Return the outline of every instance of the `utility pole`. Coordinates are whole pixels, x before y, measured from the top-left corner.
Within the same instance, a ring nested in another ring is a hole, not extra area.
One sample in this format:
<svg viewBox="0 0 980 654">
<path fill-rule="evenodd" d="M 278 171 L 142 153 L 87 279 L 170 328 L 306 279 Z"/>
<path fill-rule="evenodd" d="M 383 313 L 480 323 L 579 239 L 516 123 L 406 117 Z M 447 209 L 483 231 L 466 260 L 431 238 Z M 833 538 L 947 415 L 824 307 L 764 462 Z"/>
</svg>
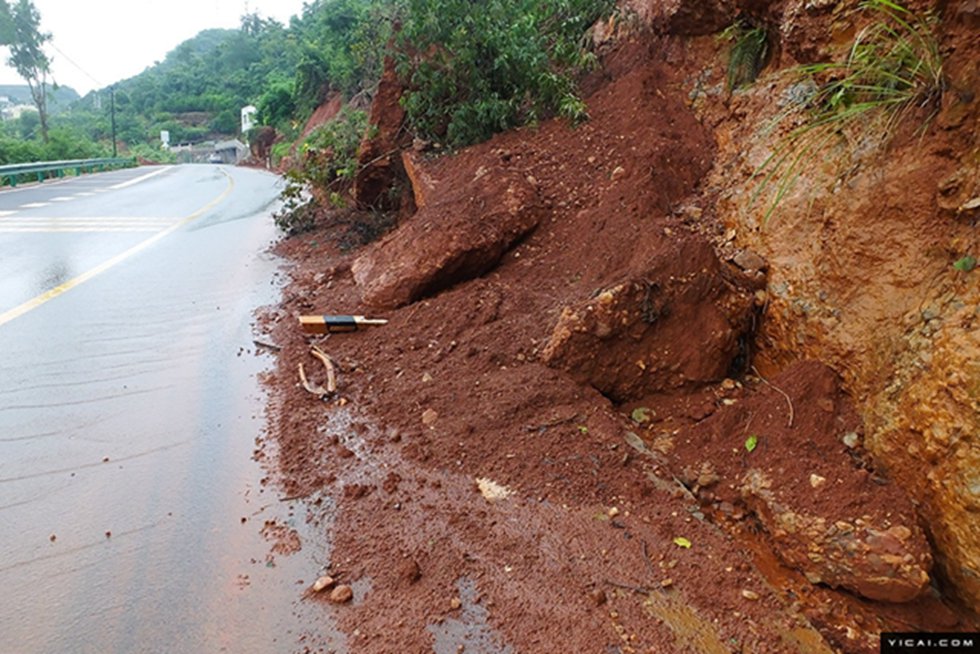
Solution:
<svg viewBox="0 0 980 654">
<path fill-rule="evenodd" d="M 117 157 L 116 128 L 115 112 L 114 89 L 114 85 L 110 86 L 111 120 L 112 144 L 113 158 Z"/>
</svg>

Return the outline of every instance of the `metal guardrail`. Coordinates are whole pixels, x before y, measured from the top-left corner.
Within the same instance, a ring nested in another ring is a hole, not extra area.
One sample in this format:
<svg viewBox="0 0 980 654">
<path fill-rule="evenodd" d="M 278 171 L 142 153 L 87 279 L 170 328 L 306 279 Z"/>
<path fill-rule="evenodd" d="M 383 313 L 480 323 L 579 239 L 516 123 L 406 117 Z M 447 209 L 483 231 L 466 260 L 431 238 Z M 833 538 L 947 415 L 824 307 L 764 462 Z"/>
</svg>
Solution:
<svg viewBox="0 0 980 654">
<path fill-rule="evenodd" d="M 74 171 L 76 175 L 119 168 L 131 167 L 136 165 L 136 158 L 101 158 L 99 159 L 73 160 L 6 165 L 0 166 L 0 186 L 7 185 L 14 187 L 20 182 L 36 176 L 36 182 L 42 182 L 47 178 L 54 177 L 61 178 L 68 172 Z"/>
</svg>

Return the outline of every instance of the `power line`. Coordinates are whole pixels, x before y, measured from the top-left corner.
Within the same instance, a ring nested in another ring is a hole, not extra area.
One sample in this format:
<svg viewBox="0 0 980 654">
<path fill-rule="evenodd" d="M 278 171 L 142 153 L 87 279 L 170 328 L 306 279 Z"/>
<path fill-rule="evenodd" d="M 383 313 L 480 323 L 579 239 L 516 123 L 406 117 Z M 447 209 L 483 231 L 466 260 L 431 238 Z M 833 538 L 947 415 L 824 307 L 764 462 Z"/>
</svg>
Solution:
<svg viewBox="0 0 980 654">
<path fill-rule="evenodd" d="M 105 87 L 106 85 L 96 78 L 74 61 L 66 54 L 62 50 L 55 46 L 53 42 L 49 42 L 52 48 L 79 71 L 95 83 L 99 87 Z"/>
</svg>

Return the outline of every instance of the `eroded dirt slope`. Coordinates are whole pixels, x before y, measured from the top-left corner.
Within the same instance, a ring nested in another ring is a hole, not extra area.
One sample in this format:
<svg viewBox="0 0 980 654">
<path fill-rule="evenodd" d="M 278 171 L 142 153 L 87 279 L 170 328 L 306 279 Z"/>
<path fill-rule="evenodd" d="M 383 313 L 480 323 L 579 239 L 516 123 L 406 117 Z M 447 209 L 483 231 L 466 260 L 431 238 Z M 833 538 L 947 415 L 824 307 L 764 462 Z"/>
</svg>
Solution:
<svg viewBox="0 0 980 654">
<path fill-rule="evenodd" d="M 769 306 L 764 264 L 743 256 L 738 266 L 718 259 L 704 234 L 716 232 L 707 212 L 692 210 L 717 157 L 712 130 L 692 110 L 688 83 L 698 66 L 686 41 L 642 35 L 612 51 L 588 101 L 592 120 L 576 129 L 556 121 L 501 136 L 447 158 L 409 157 L 418 211 L 382 240 L 359 251 L 342 253 L 333 245 L 347 228 L 325 219 L 318 231 L 282 243 L 281 251 L 295 262 L 282 306 L 266 313 L 272 339 L 284 349 L 269 382 L 274 394 L 273 443 L 286 496 L 305 499 L 308 520 L 329 534 L 328 564 L 323 571 L 354 587 L 352 603 L 323 608 L 334 612 L 352 651 L 363 652 L 875 652 L 881 630 L 975 628 L 971 617 L 947 603 L 933 584 L 931 551 L 912 501 L 862 447 L 865 430 L 854 401 L 833 370 L 815 362 L 756 372 L 751 344 Z M 391 319 L 386 327 L 313 338 L 300 333 L 296 316 L 320 313 L 364 313 Z M 309 344 L 320 345 L 339 365 L 339 394 L 323 401 L 298 387 L 298 363 L 324 381 Z M 497 209 L 515 187 L 533 196 L 533 217 L 515 220 L 515 211 Z M 419 252 L 456 253 L 434 261 Z"/>
</svg>

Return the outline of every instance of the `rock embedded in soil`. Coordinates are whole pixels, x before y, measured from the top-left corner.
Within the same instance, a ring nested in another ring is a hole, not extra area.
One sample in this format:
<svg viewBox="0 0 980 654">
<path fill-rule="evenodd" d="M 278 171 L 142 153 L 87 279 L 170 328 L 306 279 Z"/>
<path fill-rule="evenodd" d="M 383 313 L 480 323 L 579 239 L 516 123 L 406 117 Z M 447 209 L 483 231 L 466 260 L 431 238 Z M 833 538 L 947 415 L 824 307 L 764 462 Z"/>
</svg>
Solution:
<svg viewBox="0 0 980 654">
<path fill-rule="evenodd" d="M 721 265 L 710 246 L 700 238 L 691 236 L 672 243 L 655 255 L 641 272 L 563 310 L 542 353 L 542 360 L 550 366 L 566 371 L 578 382 L 587 383 L 618 402 L 656 393 L 720 381 L 725 378 L 740 350 L 740 340 L 751 328 L 753 309 L 752 297 L 748 290 L 735 285 L 723 277 Z"/>
<path fill-rule="evenodd" d="M 746 272 L 759 271 L 763 271 L 768 267 L 766 262 L 763 258 L 753 251 L 748 249 L 742 249 L 733 257 L 732 262 Z"/>
<path fill-rule="evenodd" d="M 429 202 L 413 216 L 355 260 L 351 269 L 365 303 L 376 308 L 397 308 L 485 273 L 494 267 L 509 248 L 537 226 L 541 217 L 537 190 L 520 171 L 504 164 L 479 167 L 467 183 L 444 189 L 443 195 Z"/>
<path fill-rule="evenodd" d="M 915 507 L 904 490 L 858 466 L 842 442 L 844 434 L 852 433 L 861 423 L 833 370 L 813 361 L 797 363 L 765 383 L 749 384 L 739 402 L 729 405 L 724 402 L 712 415 L 681 431 L 675 438 L 678 445 L 667 454 L 675 469 L 682 471 L 682 480 L 698 492 L 697 477 L 707 461 L 719 479 L 709 490 L 720 507 L 744 505 L 757 516 L 775 553 L 789 566 L 800 570 L 811 582 L 844 588 L 871 599 L 903 603 L 917 598 L 928 588 L 932 559 L 929 543 L 918 524 Z M 747 433 L 757 437 L 757 445 L 750 452 L 743 446 Z"/>
<path fill-rule="evenodd" d="M 422 423 L 426 426 L 430 426 L 434 425 L 437 421 L 439 416 L 438 412 L 430 408 L 423 411 L 421 418 Z"/>
<path fill-rule="evenodd" d="M 823 583 L 833 587 L 842 587 L 873 600 L 899 603 L 911 601 L 922 595 L 929 586 L 932 557 L 924 535 L 915 523 L 908 525 L 870 523 L 860 518 L 852 522 L 836 521 L 791 507 L 779 500 L 769 477 L 757 470 L 749 470 L 741 489 L 744 498 L 769 533 L 777 553 L 785 562 L 801 571 L 813 583 Z"/>
<path fill-rule="evenodd" d="M 422 575 L 421 570 L 417 562 L 411 559 L 405 559 L 398 566 L 396 570 L 397 578 L 402 582 L 409 585 L 418 582 Z"/>
</svg>

